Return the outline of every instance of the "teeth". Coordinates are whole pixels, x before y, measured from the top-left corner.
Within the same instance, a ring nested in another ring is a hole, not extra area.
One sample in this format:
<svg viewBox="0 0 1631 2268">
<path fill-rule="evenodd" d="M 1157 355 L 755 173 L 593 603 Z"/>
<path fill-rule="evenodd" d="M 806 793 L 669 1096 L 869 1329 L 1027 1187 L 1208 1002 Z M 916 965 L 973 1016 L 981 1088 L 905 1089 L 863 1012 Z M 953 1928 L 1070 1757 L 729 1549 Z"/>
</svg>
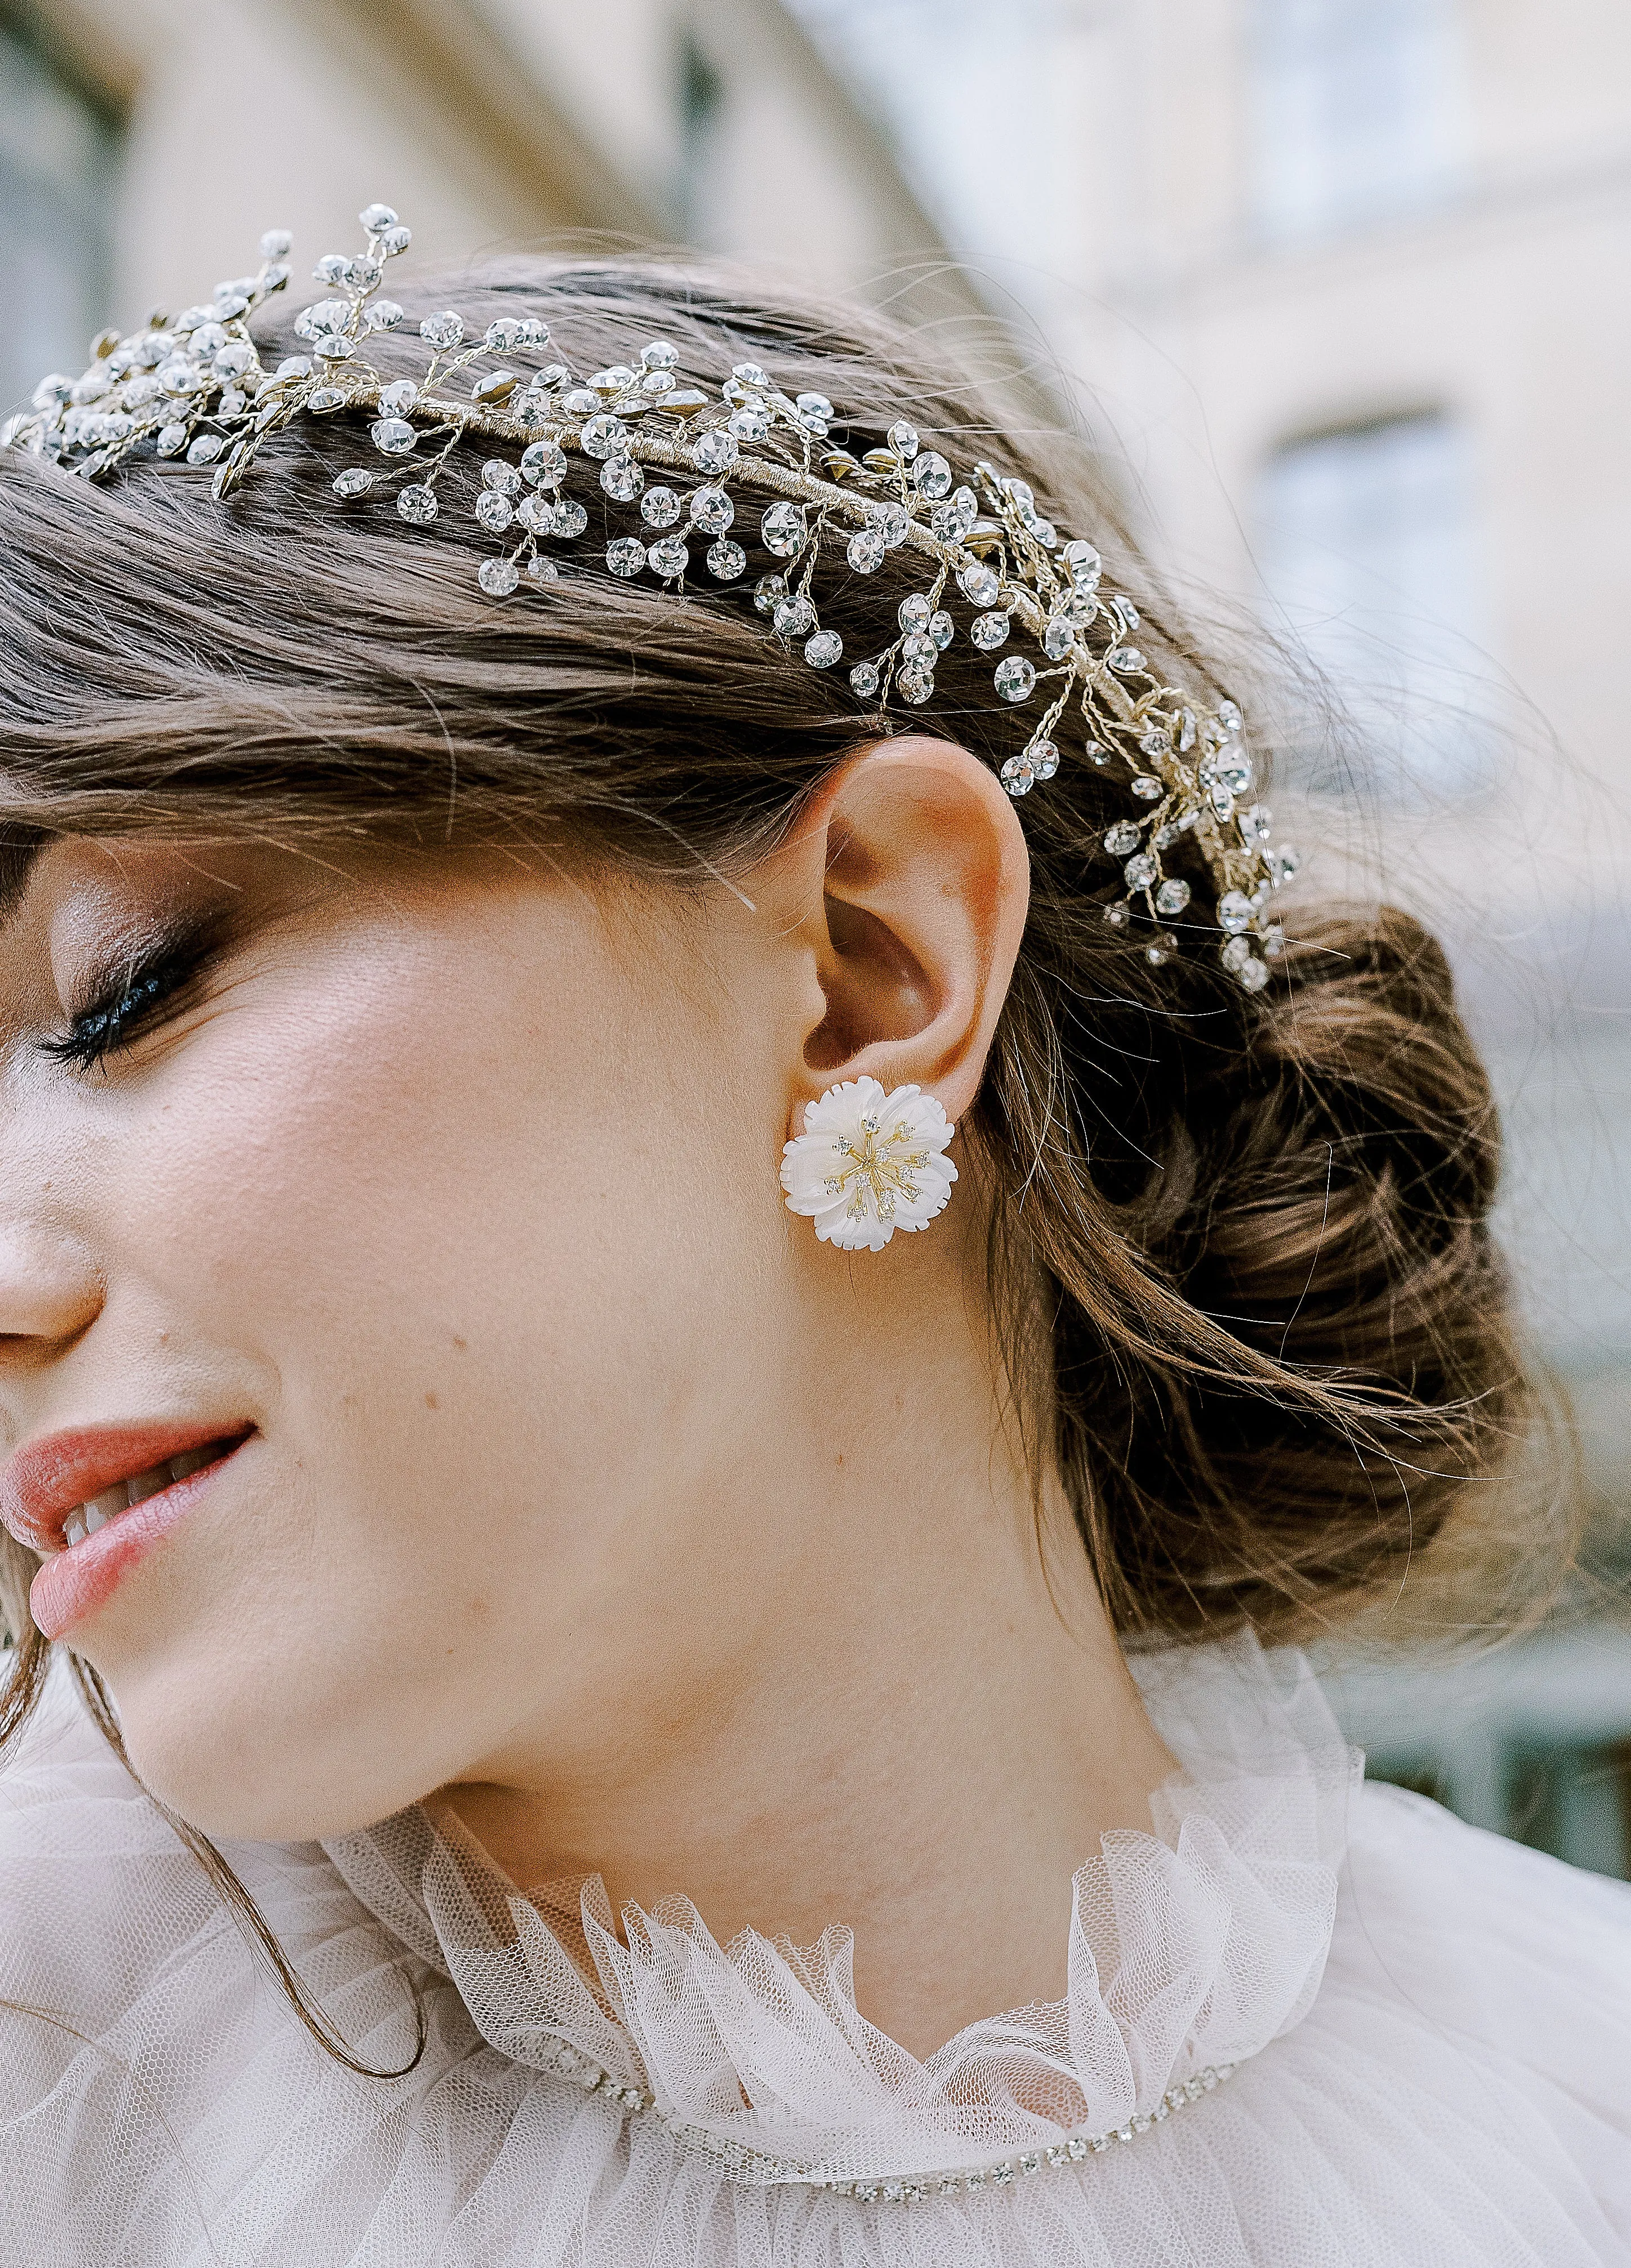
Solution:
<svg viewBox="0 0 1631 2268">
<path fill-rule="evenodd" d="M 129 1479 L 112 1484 L 80 1507 L 64 1527 L 65 1543 L 71 1546 L 95 1534 L 112 1519 L 177 1481 L 185 1479 L 216 1460 L 221 1454 L 222 1443 L 212 1443 L 186 1453 Z"/>
</svg>

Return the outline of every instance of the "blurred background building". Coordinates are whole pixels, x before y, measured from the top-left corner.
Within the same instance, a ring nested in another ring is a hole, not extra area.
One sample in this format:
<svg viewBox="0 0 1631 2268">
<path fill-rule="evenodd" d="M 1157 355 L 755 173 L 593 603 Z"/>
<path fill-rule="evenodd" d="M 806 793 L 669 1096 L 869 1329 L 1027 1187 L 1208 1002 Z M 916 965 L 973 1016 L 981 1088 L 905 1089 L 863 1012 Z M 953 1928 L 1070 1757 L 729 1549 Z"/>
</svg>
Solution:
<svg viewBox="0 0 1631 2268">
<path fill-rule="evenodd" d="M 987 308 L 1016 335 L 1036 385 L 1093 434 L 1137 528 L 1180 594 L 1225 626 L 1268 629 L 1292 663 L 1260 696 L 1285 756 L 1277 797 L 1321 851 L 1319 874 L 1405 899 L 1448 936 L 1470 1013 L 1492 1060 L 1512 1144 L 1505 1219 L 1538 1344 L 1576 1396 L 1595 1513 L 1577 1620 L 1476 1668 L 1346 1666 L 1333 1689 L 1378 1768 L 1605 1872 L 1631 1872 L 1631 1652 L 1621 1606 L 1631 1478 L 1631 872 L 1617 660 L 1631 583 L 1631 17 L 1616 0 L 0 0 L 0 398 L 75 360 L 94 328 L 191 298 L 275 223 L 315 254 L 375 195 L 400 207 L 430 258 L 591 229 L 746 254 L 823 286 L 898 297 L 903 276 L 935 275 L 943 310 Z"/>
</svg>

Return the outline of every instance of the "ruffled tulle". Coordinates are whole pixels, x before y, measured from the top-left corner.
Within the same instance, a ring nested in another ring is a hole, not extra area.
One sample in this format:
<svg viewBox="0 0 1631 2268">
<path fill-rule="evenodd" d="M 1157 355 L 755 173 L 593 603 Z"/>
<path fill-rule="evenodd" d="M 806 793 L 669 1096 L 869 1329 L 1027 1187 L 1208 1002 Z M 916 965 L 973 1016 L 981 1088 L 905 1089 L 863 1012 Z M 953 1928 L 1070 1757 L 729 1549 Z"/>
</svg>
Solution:
<svg viewBox="0 0 1631 2268">
<path fill-rule="evenodd" d="M 1156 1723 L 1186 1771 L 1156 1798 L 1156 1834 L 1115 1833 L 1076 1877 L 1067 1999 L 975 2023 L 926 2060 L 909 2057 L 857 2013 L 846 1931 L 803 1949 L 748 1933 L 721 1948 L 682 1898 L 614 1919 L 596 1881 L 519 1896 L 463 1837 L 437 1835 L 417 1810 L 331 1848 L 239 1846 L 230 1854 L 311 1985 L 363 2058 L 387 2069 L 413 2054 L 416 2004 L 430 2029 L 423 2058 L 400 2080 L 358 2079 L 322 2054 L 257 1967 L 202 1877 L 60 1688 L 0 1785 L 0 2261 L 90 2268 L 949 2268 L 997 2262 L 1047 2268 L 1333 2268 L 1622 2262 L 1631 2257 L 1631 1892 L 1474 1832 L 1422 1800 L 1357 1785 L 1352 1760 L 1304 1667 L 1245 1646 L 1136 1665 Z M 1231 2082 L 1113 2149 L 972 2193 L 872 2202 L 754 2173 L 767 2156 L 835 2178 L 926 2175 L 1123 2125 L 1193 2071 L 1234 2063 Z M 591 2073 L 656 2100 L 631 2116 Z"/>
</svg>

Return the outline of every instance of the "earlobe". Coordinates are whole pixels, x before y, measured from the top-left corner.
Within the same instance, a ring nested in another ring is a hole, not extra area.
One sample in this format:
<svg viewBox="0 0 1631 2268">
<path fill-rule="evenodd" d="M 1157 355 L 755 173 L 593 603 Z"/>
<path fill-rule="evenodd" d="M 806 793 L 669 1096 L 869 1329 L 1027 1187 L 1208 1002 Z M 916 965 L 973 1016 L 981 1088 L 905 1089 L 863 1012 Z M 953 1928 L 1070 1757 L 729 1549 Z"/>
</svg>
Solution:
<svg viewBox="0 0 1631 2268">
<path fill-rule="evenodd" d="M 821 1011 L 804 1035 L 801 1061 L 790 1066 L 790 1133 L 803 1134 L 805 1106 L 830 1088 L 874 1079 L 885 1095 L 912 1086 L 954 1122 L 973 1101 L 1019 948 L 1028 906 L 1029 861 L 1016 808 L 988 767 L 963 747 L 928 736 L 910 735 L 873 745 L 849 760 L 821 787 L 790 851 L 801 871 L 790 878 L 802 901 L 801 939 L 812 953 Z"/>
</svg>

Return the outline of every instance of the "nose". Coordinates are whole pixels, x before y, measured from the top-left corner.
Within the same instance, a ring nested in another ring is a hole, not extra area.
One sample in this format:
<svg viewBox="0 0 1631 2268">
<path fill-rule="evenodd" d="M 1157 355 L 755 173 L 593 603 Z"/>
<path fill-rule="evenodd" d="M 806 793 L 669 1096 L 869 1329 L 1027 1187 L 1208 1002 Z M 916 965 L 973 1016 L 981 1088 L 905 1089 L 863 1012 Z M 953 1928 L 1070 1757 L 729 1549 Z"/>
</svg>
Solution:
<svg viewBox="0 0 1631 2268">
<path fill-rule="evenodd" d="M 48 1359 L 81 1337 L 100 1311 L 105 1291 L 88 1249 L 70 1232 L 42 1219 L 21 1219 L 0 1218 L 0 1362 L 8 1366 L 31 1359 Z"/>
</svg>

